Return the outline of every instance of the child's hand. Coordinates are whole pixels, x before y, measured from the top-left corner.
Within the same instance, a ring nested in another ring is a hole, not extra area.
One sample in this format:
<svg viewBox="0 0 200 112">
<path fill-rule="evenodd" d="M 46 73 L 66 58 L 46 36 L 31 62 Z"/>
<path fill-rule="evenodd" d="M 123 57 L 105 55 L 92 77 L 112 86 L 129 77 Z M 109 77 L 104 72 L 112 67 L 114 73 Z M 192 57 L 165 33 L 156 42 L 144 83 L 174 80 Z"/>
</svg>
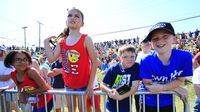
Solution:
<svg viewBox="0 0 200 112">
<path fill-rule="evenodd" d="M 58 68 L 54 68 L 52 71 L 56 74 L 61 74 L 62 73 L 62 69 Z"/>
<path fill-rule="evenodd" d="M 49 77 L 53 77 L 54 76 L 54 72 L 53 71 L 49 71 L 47 75 Z"/>
<path fill-rule="evenodd" d="M 0 94 L 4 92 L 5 90 L 10 89 L 9 86 L 5 86 L 7 87 L 1 87 L 0 90 Z"/>
<path fill-rule="evenodd" d="M 115 90 L 117 89 L 112 89 L 108 94 L 110 98 L 117 100 L 119 100 L 118 97 L 119 95 L 117 91 Z"/>
<path fill-rule="evenodd" d="M 178 94 L 182 100 L 186 101 L 188 97 L 188 93 L 187 89 L 182 87 L 179 87 L 174 90 L 177 94 L 178 92 Z"/>
<path fill-rule="evenodd" d="M 90 96 L 94 95 L 93 94 L 93 84 L 92 86 L 88 86 L 86 90 L 86 94 Z"/>
<path fill-rule="evenodd" d="M 49 42 L 50 40 L 53 41 L 58 37 L 55 36 L 51 36 L 47 38 L 43 41 L 45 41 Z"/>
</svg>

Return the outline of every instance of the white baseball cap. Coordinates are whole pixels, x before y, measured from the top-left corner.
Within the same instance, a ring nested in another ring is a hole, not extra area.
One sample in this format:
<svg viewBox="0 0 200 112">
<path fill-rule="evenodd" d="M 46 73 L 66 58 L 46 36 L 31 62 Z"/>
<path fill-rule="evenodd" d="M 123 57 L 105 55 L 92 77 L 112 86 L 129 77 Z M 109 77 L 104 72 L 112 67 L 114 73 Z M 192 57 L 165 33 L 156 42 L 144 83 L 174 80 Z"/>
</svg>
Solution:
<svg viewBox="0 0 200 112">
<path fill-rule="evenodd" d="M 0 50 L 3 51 L 7 51 L 7 49 L 4 45 L 0 45 Z"/>
</svg>

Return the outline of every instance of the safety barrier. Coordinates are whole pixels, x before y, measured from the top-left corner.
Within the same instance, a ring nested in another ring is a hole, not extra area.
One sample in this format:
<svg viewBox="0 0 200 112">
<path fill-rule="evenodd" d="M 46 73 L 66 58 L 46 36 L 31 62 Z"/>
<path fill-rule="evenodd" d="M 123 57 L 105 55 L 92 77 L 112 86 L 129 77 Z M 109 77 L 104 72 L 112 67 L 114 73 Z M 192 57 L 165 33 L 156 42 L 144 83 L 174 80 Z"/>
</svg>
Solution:
<svg viewBox="0 0 200 112">
<path fill-rule="evenodd" d="M 59 95 L 63 96 L 61 98 L 62 103 L 61 106 L 62 112 L 64 112 L 65 109 L 66 111 L 66 107 L 64 106 L 63 99 L 64 99 L 66 94 L 71 96 L 72 104 L 72 106 L 73 107 L 73 95 L 80 95 L 82 99 L 82 110 L 84 110 L 85 106 L 84 107 L 83 96 L 86 93 L 84 92 L 71 91 L 69 92 L 64 89 L 55 89 L 53 90 L 48 90 L 50 91 L 43 93 L 46 94 L 53 94 L 53 102 L 55 102 L 55 95 L 59 94 Z M 4 108 L 4 112 L 8 112 L 6 111 L 6 105 L 5 107 L 6 101 L 5 103 L 6 99 L 5 94 L 9 94 L 7 95 L 13 96 L 13 94 L 16 94 L 17 97 L 14 100 L 15 102 L 16 100 L 15 106 L 17 107 L 16 112 L 21 112 L 22 110 L 21 104 L 18 102 L 19 98 L 18 95 L 18 91 L 14 90 L 7 90 L 2 93 L 4 94 L 1 94 L 0 101 L 3 97 L 3 101 L 4 107 L 1 106 L 3 105 L 0 105 L 0 111 L 3 108 Z M 157 102 L 159 102 L 160 101 L 159 96 L 161 94 L 172 94 L 173 96 L 173 107 L 174 112 L 175 112 L 175 95 L 179 96 L 178 95 L 176 92 L 170 91 L 162 92 L 158 94 L 143 90 L 140 90 L 136 92 L 136 95 L 142 95 L 144 97 L 147 94 L 156 94 L 157 96 Z M 106 93 L 101 91 L 94 91 L 94 93 L 93 97 L 92 95 L 92 111 L 95 112 L 94 98 L 94 95 L 95 95 L 99 95 L 102 96 L 101 100 L 101 104 L 103 104 L 103 106 L 101 106 L 101 110 L 102 112 L 106 112 Z M 189 104 L 188 99 L 184 99 L 183 102 L 184 108 L 183 112 L 190 112 L 190 108 Z M 143 105 L 142 106 L 144 111 L 145 107 L 145 100 L 143 97 Z M 159 112 L 159 103 L 157 103 L 157 112 Z M 12 97 L 9 99 L 9 103 L 11 103 L 13 100 L 13 98 Z M 46 107 L 47 102 L 45 102 L 45 107 L 47 111 L 47 105 Z M 55 106 L 53 106 L 53 112 L 55 112 Z M 118 112 L 118 100 L 117 102 L 117 112 Z M 130 108 L 132 111 L 132 104 L 130 104 Z M 132 100 L 132 97 L 129 97 L 130 101 Z M 46 95 L 44 95 L 44 99 L 46 99 Z M 10 106 L 10 110 L 9 112 L 11 112 L 11 104 Z M 73 111 L 74 112 L 75 109 L 73 108 L 72 109 Z"/>
</svg>

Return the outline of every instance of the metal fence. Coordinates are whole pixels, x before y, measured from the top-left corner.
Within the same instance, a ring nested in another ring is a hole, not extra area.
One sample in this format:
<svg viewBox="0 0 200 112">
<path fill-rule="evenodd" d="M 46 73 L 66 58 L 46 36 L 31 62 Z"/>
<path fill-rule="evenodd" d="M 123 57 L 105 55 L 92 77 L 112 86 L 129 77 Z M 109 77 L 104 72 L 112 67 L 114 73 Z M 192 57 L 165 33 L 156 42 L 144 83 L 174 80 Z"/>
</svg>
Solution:
<svg viewBox="0 0 200 112">
<path fill-rule="evenodd" d="M 73 99 L 72 95 L 80 95 L 82 99 L 82 111 L 85 108 L 83 100 L 83 96 L 85 92 L 81 92 L 73 91 L 68 92 L 64 89 L 53 89 L 55 90 L 50 90 L 47 92 L 43 93 L 44 94 L 44 99 L 46 99 L 46 93 L 47 94 L 52 94 L 53 96 L 53 102 L 55 102 L 55 95 L 61 95 L 61 106 L 62 112 L 66 111 L 67 110 L 65 105 L 62 100 L 64 99 L 66 94 L 71 96 L 71 97 L 72 103 L 72 108 L 73 107 Z M 0 100 L 4 99 L 3 100 L 3 106 L 5 107 L 2 107 L 2 103 L 0 106 L 0 112 L 2 108 L 4 108 L 4 111 L 2 112 L 7 112 L 7 111 L 6 108 L 6 94 L 10 96 L 10 97 L 7 101 L 10 103 L 14 101 L 16 102 L 15 104 L 16 108 L 16 112 L 23 112 L 23 105 L 18 102 L 19 98 L 18 95 L 18 91 L 14 90 L 7 90 L 2 93 L 4 94 L 1 94 Z M 172 94 L 173 96 L 173 108 L 174 112 L 175 112 L 175 100 L 175 96 L 178 96 L 178 94 L 172 91 L 168 91 L 157 94 L 156 93 L 152 93 L 148 91 L 142 90 L 140 90 L 135 93 L 138 95 L 142 95 L 143 97 L 143 103 L 142 108 L 143 106 L 143 112 L 145 112 L 145 101 L 144 96 L 147 94 L 156 94 L 157 96 L 157 112 L 159 112 L 159 101 L 160 103 L 159 95 L 162 94 Z M 94 91 L 94 95 L 93 96 L 92 97 L 92 112 L 95 112 L 94 97 L 95 94 L 96 95 L 100 95 L 101 97 L 101 110 L 102 112 L 106 112 L 106 99 L 107 97 L 105 92 L 99 91 Z M 190 108 L 189 104 L 188 99 L 184 99 L 186 100 L 182 100 L 184 108 L 184 110 L 176 110 L 177 111 L 190 112 Z M 130 104 L 130 110 L 135 111 L 132 107 L 134 105 Z M 118 100 L 116 103 L 117 111 L 118 112 Z M 132 103 L 132 97 L 129 97 L 130 103 Z M 52 112 L 55 112 L 55 106 L 53 106 Z M 47 111 L 47 102 L 45 102 L 45 107 Z M 10 109 L 8 112 L 10 112 L 12 111 L 11 107 L 12 108 L 10 104 Z M 71 111 L 75 112 L 75 110 L 74 108 L 71 109 L 73 110 Z M 14 98 L 13 99 L 13 94 L 16 97 Z M 31 103 L 30 101 L 29 104 Z M 31 107 L 30 108 L 31 110 Z"/>
</svg>

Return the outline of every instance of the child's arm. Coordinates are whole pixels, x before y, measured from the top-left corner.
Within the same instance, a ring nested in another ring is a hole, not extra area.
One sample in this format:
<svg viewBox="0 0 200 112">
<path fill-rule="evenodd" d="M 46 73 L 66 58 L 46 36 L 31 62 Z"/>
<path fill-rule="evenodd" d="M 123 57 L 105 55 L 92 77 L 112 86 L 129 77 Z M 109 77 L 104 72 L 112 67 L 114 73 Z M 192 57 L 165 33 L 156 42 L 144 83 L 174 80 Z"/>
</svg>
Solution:
<svg viewBox="0 0 200 112">
<path fill-rule="evenodd" d="M 54 68 L 53 70 L 48 72 L 47 76 L 49 77 L 53 77 L 58 75 L 62 73 L 62 68 Z"/>
<path fill-rule="evenodd" d="M 13 83 L 8 86 L 8 89 L 11 89 L 17 85 L 13 82 Z"/>
<path fill-rule="evenodd" d="M 143 81 L 145 85 L 145 86 L 150 92 L 157 93 L 164 91 L 167 91 L 174 90 L 184 83 L 185 77 L 178 77 L 178 78 L 166 84 L 162 84 L 152 83 L 152 80 L 150 79 L 143 79 Z"/>
<path fill-rule="evenodd" d="M 134 94 L 135 94 L 135 91 L 136 93 L 139 87 L 140 83 L 140 81 L 138 80 L 134 81 L 132 81 L 132 85 L 130 91 L 129 91 L 124 94 L 120 95 L 116 95 L 112 98 L 118 100 L 122 100 Z"/>
<path fill-rule="evenodd" d="M 11 80 L 11 78 L 10 74 L 6 74 L 8 75 L 0 75 L 0 81 L 8 81 L 10 78 Z"/>
<path fill-rule="evenodd" d="M 111 89 L 105 85 L 108 85 L 102 82 L 101 87 L 102 90 L 106 92 L 109 97 L 113 99 L 117 99 L 116 98 L 118 95 L 117 91 L 115 90 L 117 89 Z"/>
<path fill-rule="evenodd" d="M 48 88 L 47 89 L 47 84 L 40 75 L 41 74 L 37 74 L 39 73 L 34 69 L 31 69 L 27 71 L 28 75 L 29 78 L 35 81 L 35 82 L 38 86 L 38 88 L 27 92 L 28 94 L 33 95 L 38 94 L 44 92 L 46 92 Z"/>
<path fill-rule="evenodd" d="M 174 90 L 177 94 L 178 92 L 179 97 L 183 100 L 186 100 L 188 96 L 188 92 L 186 88 L 180 87 L 179 87 Z"/>
<path fill-rule="evenodd" d="M 5 87 L 1 88 L 0 89 L 0 93 L 4 91 L 5 90 L 10 89 L 16 86 L 14 82 L 13 83 Z"/>
<path fill-rule="evenodd" d="M 163 91 L 175 90 L 175 89 L 180 87 L 184 82 L 186 78 L 184 77 L 178 77 L 178 78 L 168 83 L 163 85 L 164 87 L 163 86 Z"/>
<path fill-rule="evenodd" d="M 111 89 L 105 85 L 108 85 L 102 82 L 100 86 L 102 90 L 108 94 L 110 94 L 112 91 L 112 89 Z"/>
<path fill-rule="evenodd" d="M 91 95 L 93 91 L 93 84 L 96 73 L 97 67 L 97 57 L 93 46 L 93 42 L 91 38 L 89 37 L 88 36 L 85 40 L 84 44 L 88 52 L 91 62 L 91 68 L 90 77 L 86 92 L 88 95 Z"/>
<path fill-rule="evenodd" d="M 49 62 L 52 63 L 59 57 L 60 53 L 60 44 L 57 44 L 55 48 L 56 49 L 51 49 L 50 42 L 50 40 L 53 38 L 57 38 L 55 36 L 51 36 L 51 37 L 45 39 L 44 41 L 44 45 L 45 53 Z"/>
<path fill-rule="evenodd" d="M 197 96 L 200 100 L 200 84 L 194 84 L 194 88 Z"/>
</svg>

